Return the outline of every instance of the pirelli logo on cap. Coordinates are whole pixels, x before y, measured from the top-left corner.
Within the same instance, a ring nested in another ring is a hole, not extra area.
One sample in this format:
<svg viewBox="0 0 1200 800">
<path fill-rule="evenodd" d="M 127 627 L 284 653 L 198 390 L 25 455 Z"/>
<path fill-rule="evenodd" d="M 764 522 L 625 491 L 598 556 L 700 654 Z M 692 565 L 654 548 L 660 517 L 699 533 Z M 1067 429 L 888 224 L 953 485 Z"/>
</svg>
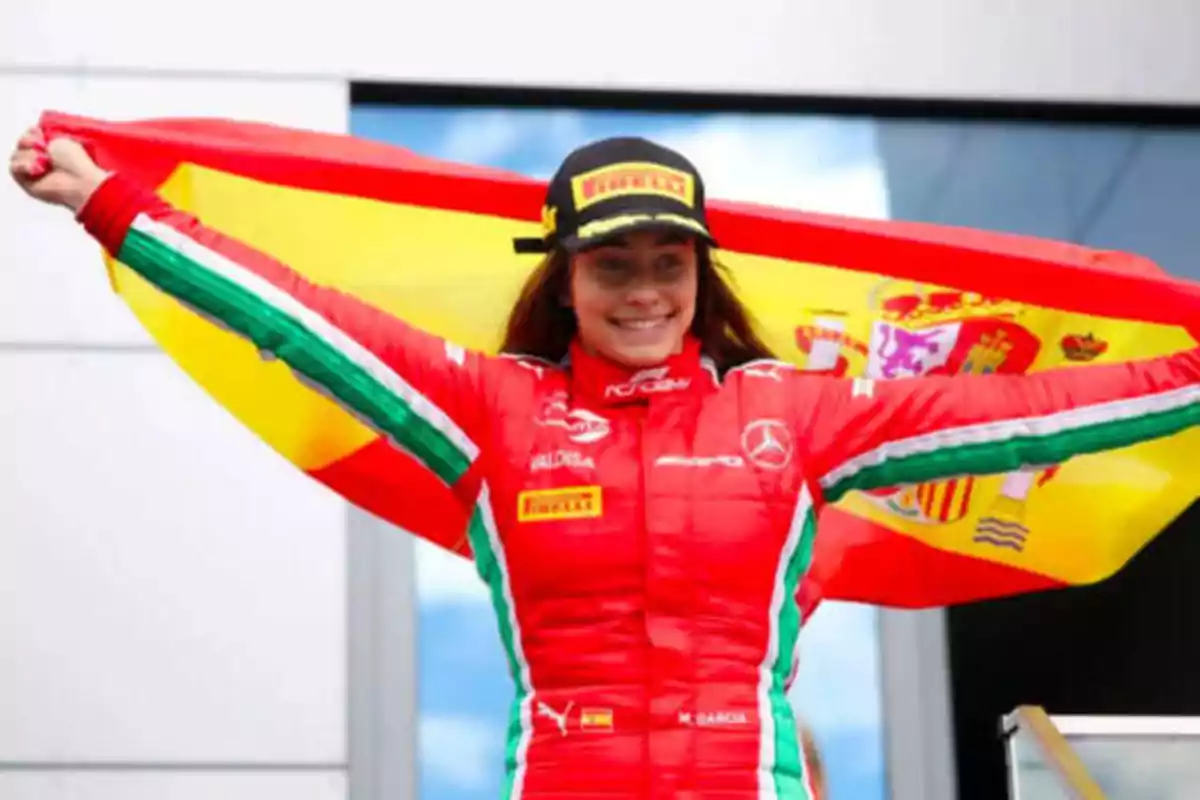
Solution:
<svg viewBox="0 0 1200 800">
<path fill-rule="evenodd" d="M 520 492 L 518 496 L 518 521 L 529 522 L 593 518 L 602 516 L 602 501 L 601 486 L 583 486 L 541 490 L 528 490 Z"/>
<path fill-rule="evenodd" d="M 657 164 L 642 162 L 622 162 L 586 172 L 572 178 L 572 189 L 575 208 L 578 212 L 597 203 L 618 197 L 632 195 L 652 195 L 666 197 L 682 203 L 691 209 L 695 203 L 695 189 L 693 175 Z"/>
</svg>

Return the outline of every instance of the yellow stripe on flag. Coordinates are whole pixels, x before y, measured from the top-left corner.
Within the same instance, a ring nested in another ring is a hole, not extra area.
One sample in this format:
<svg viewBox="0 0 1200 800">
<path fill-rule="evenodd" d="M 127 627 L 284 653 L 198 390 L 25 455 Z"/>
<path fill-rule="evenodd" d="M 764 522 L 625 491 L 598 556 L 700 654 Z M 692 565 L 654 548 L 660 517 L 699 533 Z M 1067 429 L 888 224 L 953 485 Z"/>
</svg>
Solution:
<svg viewBox="0 0 1200 800">
<path fill-rule="evenodd" d="M 345 290 L 417 326 L 471 348 L 494 352 L 509 308 L 536 259 L 512 253 L 512 237 L 538 234 L 538 223 L 357 198 L 262 183 L 210 169 L 185 164 L 159 189 L 165 198 L 215 228 L 286 263 L 311 280 Z M 770 347 L 797 366 L 839 370 L 845 378 L 865 376 L 881 368 L 880 354 L 872 349 L 872 329 L 881 323 L 915 331 L 950 326 L 963 371 L 1029 372 L 1078 363 L 1125 360 L 1171 353 L 1195 344 L 1182 328 L 1095 317 L 987 300 L 941 287 L 915 285 L 876 275 L 740 253 L 721 252 L 736 289 L 753 310 Z M 1038 479 L 1004 493 L 1011 476 L 986 477 L 957 487 L 945 522 L 939 517 L 947 485 L 905 491 L 908 496 L 853 493 L 841 501 L 840 508 L 946 551 L 999 563 L 1073 583 L 1092 582 L 1117 569 L 1200 494 L 1200 475 L 1189 463 L 1200 450 L 1200 430 L 1112 452 L 1073 459 L 1045 481 Z M 250 429 L 303 470 L 319 469 L 371 443 L 376 435 L 330 401 L 298 382 L 283 364 L 263 361 L 251 345 L 193 314 L 120 265 L 109 264 L 116 289 L 168 354 Z M 932 494 L 936 508 L 927 516 L 911 498 Z"/>
</svg>

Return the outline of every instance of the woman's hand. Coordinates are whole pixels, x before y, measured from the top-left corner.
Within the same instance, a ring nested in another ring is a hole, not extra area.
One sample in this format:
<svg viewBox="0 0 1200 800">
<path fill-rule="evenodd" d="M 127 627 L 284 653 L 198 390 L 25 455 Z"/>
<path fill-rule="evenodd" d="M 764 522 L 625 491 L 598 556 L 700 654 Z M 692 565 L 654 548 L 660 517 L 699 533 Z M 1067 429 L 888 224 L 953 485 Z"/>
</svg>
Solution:
<svg viewBox="0 0 1200 800">
<path fill-rule="evenodd" d="M 40 128 L 30 128 L 20 139 L 10 159 L 9 170 L 13 178 L 26 193 L 41 201 L 66 207 L 77 212 L 108 174 L 98 166 L 79 143 L 69 138 L 56 138 L 48 143 Z"/>
</svg>

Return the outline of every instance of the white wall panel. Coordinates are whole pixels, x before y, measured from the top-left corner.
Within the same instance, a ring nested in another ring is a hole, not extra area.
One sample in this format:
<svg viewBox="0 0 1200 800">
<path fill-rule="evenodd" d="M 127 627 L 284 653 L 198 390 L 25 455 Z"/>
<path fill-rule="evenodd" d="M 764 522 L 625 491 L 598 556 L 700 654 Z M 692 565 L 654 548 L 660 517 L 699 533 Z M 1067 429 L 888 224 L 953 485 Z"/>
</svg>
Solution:
<svg viewBox="0 0 1200 800">
<path fill-rule="evenodd" d="M 163 356 L 136 354 L 0 354 L 0 434 L 0 762 L 167 762 L 345 763 L 345 511 L 342 502 L 294 469 L 224 412 Z"/>
<path fill-rule="evenodd" d="M 149 340 L 122 303 L 108 288 L 97 245 L 80 230 L 68 212 L 39 204 L 26 197 L 6 176 L 0 183 L 0 217 L 6 235 L 0 236 L 0 341 L 119 343 L 142 342 Z M 64 77 L 6 74 L 0 67 L 0 145 L 7 155 L 20 133 L 48 109 L 112 119 L 164 116 L 218 116 L 272 122 L 326 131 L 344 132 L 348 124 L 347 86 L 337 82 L 260 81 L 221 79 L 187 79 Z"/>
<path fill-rule="evenodd" d="M 148 0 L 107 0 L 102 4 L 72 1 L 67 4 L 19 3 L 0 29 L 0 60 L 7 63 L 77 68 L 114 67 L 318 74 L 403 80 L 763 92 L 1116 99 L 1200 102 L 1200 4 L 1192 0 L 1094 0 L 1088 4 L 1067 0 L 847 0 L 743 0 L 739 3 L 621 0 L 575 5 L 556 0 L 513 0 L 503 3 L 458 0 L 412 3 L 380 3 L 362 0 L 307 6 L 283 0 L 212 0 L 180 17 L 177 7 Z"/>
<path fill-rule="evenodd" d="M 338 772 L 285 774 L 277 773 L 212 773 L 121 773 L 115 774 L 78 772 L 40 773 L 0 773 L 0 796 L 7 800 L 342 800 L 346 796 L 344 775 Z"/>
</svg>

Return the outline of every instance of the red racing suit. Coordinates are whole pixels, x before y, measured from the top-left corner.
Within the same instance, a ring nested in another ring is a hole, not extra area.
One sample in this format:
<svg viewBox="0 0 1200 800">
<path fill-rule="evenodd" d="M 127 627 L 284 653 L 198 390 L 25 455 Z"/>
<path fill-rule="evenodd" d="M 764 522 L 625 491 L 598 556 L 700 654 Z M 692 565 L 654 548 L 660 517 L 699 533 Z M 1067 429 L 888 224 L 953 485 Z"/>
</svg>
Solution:
<svg viewBox="0 0 1200 800">
<path fill-rule="evenodd" d="M 1096 365 L 1024 376 L 960 376 L 876 382 L 806 374 L 779 362 L 756 362 L 719 375 L 693 340 L 661 367 L 630 371 L 573 348 L 562 364 L 465 351 L 341 293 L 313 285 L 275 261 L 212 230 L 116 175 L 100 187 L 78 216 L 83 226 L 119 260 L 179 300 L 252 341 L 384 434 L 453 488 L 469 482 L 470 538 L 479 574 L 488 586 L 515 687 L 507 747 L 507 798 L 799 799 L 812 796 L 786 691 L 802 621 L 794 598 L 810 561 L 819 510 L 846 492 L 1047 464 L 1180 431 L 1200 420 L 1200 351 L 1129 364 Z"/>
</svg>

